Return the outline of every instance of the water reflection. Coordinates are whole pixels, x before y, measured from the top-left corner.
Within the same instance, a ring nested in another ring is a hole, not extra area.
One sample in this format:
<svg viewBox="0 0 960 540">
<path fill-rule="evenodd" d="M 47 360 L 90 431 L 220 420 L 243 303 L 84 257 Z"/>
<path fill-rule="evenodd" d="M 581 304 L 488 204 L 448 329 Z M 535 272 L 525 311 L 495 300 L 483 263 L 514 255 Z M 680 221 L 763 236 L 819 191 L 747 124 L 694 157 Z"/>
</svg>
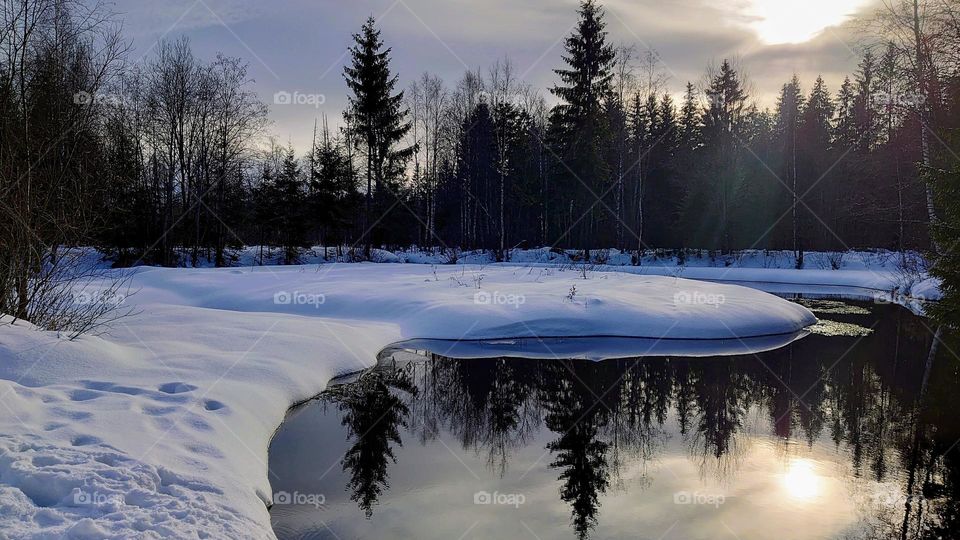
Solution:
<svg viewBox="0 0 960 540">
<path fill-rule="evenodd" d="M 347 488 L 351 491 L 351 498 L 364 512 L 368 518 L 372 515 L 373 507 L 385 489 L 389 488 L 388 477 L 388 467 L 397 461 L 393 447 L 402 445 L 400 429 L 408 427 L 407 420 L 410 410 L 402 394 L 407 393 L 414 398 L 418 392 L 405 371 L 396 371 L 387 376 L 373 376 L 363 377 L 353 385 L 335 388 L 327 393 L 325 399 L 335 403 L 342 415 L 341 423 L 347 430 L 347 438 L 353 442 L 343 456 L 343 468 L 351 473 Z"/>
<path fill-rule="evenodd" d="M 417 362 L 412 354 L 399 354 L 355 382 L 331 388 L 320 402 L 290 417 L 271 448 L 271 469 L 281 477 L 274 490 L 312 489 L 327 494 L 328 509 L 273 508 L 275 529 L 281 538 L 313 535 L 344 538 L 357 536 L 474 537 L 557 536 L 557 504 L 566 508 L 568 536 L 712 538 L 729 529 L 731 538 L 794 538 L 958 538 L 958 407 L 956 362 L 944 347 L 924 378 L 932 335 L 924 322 L 898 307 L 861 308 L 819 316 L 874 329 L 868 336 L 811 336 L 779 350 L 755 355 L 701 359 L 658 358 L 606 361 L 487 359 L 456 360 L 425 353 Z M 499 509 L 473 504 L 483 491 L 524 494 L 524 508 Z M 361 517 L 351 514 L 335 494 L 345 488 Z M 324 456 L 303 460 L 297 452 L 328 447 Z M 331 434 L 330 417 L 338 418 L 343 430 Z M 435 512 L 425 522 L 424 507 Z"/>
</svg>

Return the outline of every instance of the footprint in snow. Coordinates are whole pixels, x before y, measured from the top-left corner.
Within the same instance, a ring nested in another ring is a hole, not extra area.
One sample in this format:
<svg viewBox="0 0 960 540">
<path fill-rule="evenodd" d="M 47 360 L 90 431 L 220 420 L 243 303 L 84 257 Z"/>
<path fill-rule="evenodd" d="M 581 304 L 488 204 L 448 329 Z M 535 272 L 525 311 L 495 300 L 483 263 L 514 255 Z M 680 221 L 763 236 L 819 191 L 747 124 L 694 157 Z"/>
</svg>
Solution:
<svg viewBox="0 0 960 540">
<path fill-rule="evenodd" d="M 76 447 L 79 446 L 87 446 L 97 444 L 101 442 L 101 439 L 93 436 L 85 435 L 81 435 L 76 437 L 72 441 L 72 445 Z"/>
<path fill-rule="evenodd" d="M 168 394 L 176 394 L 189 392 L 197 389 L 196 386 L 181 382 L 172 382 L 164 384 L 159 387 L 159 391 Z"/>
<path fill-rule="evenodd" d="M 204 405 L 205 409 L 209 411 L 214 411 L 219 410 L 225 407 L 225 404 L 219 401 L 213 400 L 205 400 Z"/>
<path fill-rule="evenodd" d="M 75 401 L 86 401 L 95 399 L 103 396 L 104 394 L 102 392 L 90 390 L 73 390 L 68 393 L 70 400 Z"/>
</svg>

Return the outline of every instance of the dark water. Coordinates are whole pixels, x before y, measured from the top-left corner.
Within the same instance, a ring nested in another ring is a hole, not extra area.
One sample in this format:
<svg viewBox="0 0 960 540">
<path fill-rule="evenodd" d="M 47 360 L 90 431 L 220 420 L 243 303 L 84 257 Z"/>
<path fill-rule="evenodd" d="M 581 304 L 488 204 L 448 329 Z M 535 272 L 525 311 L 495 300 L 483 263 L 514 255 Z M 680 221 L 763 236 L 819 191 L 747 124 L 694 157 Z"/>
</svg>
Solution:
<svg viewBox="0 0 960 540">
<path fill-rule="evenodd" d="M 353 382 L 333 386 L 320 398 L 292 412 L 270 448 L 271 481 L 277 502 L 270 511 L 279 538 L 628 538 L 669 539 L 960 538 L 960 379 L 955 341 L 947 338 L 931 364 L 932 323 L 897 307 L 820 303 L 814 306 L 824 323 L 815 334 L 775 351 L 753 355 L 689 359 L 656 357 L 609 361 L 485 359 L 459 360 L 402 351 Z"/>
</svg>

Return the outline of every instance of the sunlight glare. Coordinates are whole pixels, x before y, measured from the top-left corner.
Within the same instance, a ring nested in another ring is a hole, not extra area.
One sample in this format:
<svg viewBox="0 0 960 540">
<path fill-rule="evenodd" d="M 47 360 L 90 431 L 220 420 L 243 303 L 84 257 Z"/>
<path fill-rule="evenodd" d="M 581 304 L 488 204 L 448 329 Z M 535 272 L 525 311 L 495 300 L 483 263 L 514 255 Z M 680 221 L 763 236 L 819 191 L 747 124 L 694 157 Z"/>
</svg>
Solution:
<svg viewBox="0 0 960 540">
<path fill-rule="evenodd" d="M 783 478 L 783 486 L 789 495 L 797 499 L 802 499 L 806 500 L 811 499 L 819 495 L 820 489 L 820 479 L 814 469 L 814 465 L 811 461 L 804 459 L 794 459 L 789 465 L 787 472 Z"/>
<path fill-rule="evenodd" d="M 767 44 L 801 43 L 810 40 L 827 27 L 843 23 L 858 9 L 867 4 L 870 0 L 808 0 L 804 2 L 790 2 L 782 0 L 750 0 L 749 15 L 758 19 L 749 24 Z"/>
</svg>

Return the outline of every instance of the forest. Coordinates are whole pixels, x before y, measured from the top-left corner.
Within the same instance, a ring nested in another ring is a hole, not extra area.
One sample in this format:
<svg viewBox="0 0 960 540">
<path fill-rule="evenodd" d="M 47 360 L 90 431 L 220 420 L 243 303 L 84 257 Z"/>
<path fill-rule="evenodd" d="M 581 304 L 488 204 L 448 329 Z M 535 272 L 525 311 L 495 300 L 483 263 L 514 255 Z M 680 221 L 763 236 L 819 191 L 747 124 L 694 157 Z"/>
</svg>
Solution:
<svg viewBox="0 0 960 540">
<path fill-rule="evenodd" d="M 357 28 L 342 75 L 349 103 L 335 129 L 326 115 L 317 119 L 313 147 L 300 152 L 269 137 L 268 105 L 253 90 L 246 60 L 219 55 L 209 60 L 195 56 L 187 39 L 160 42 L 143 62 L 131 62 L 115 15 L 74 0 L 25 0 L 5 3 L 0 62 L 0 311 L 25 315 L 37 293 L 31 277 L 54 273 L 67 248 L 94 245 L 118 266 L 230 266 L 242 246 L 264 246 L 291 265 L 311 246 L 328 246 L 352 260 L 364 260 L 373 248 L 489 249 L 500 261 L 511 248 L 616 249 L 637 253 L 654 249 L 792 249 L 801 268 L 804 251 L 879 248 L 928 252 L 954 265 L 952 240 L 959 238 L 957 192 L 960 109 L 960 9 L 954 1 L 888 0 L 872 19 L 863 21 L 862 59 L 837 89 L 822 80 L 802 81 L 787 72 L 775 108 L 761 108 L 749 82 L 749 66 L 734 58 L 709 64 L 700 81 L 688 81 L 677 93 L 655 50 L 609 40 L 603 7 L 594 0 L 581 2 L 552 87 L 542 91 L 520 80 L 508 56 L 494 61 L 487 70 L 467 71 L 459 81 L 445 81 L 427 71 L 403 88 L 391 64 L 391 49 L 372 17 Z"/>
</svg>

